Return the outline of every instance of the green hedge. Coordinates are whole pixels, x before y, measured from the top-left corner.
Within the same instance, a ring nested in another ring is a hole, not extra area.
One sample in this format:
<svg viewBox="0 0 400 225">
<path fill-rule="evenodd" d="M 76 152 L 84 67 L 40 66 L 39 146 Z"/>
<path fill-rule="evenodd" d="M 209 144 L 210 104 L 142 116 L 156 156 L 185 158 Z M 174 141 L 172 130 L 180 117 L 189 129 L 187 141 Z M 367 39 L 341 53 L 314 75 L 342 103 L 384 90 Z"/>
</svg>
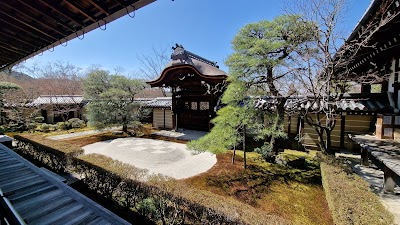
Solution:
<svg viewBox="0 0 400 225">
<path fill-rule="evenodd" d="M 147 171 L 112 159 L 103 155 L 96 154 L 82 155 L 83 150 L 68 143 L 51 140 L 40 135 L 15 135 L 19 151 L 30 156 L 35 159 L 40 161 L 57 171 L 72 170 L 80 175 L 89 188 L 99 193 L 110 200 L 118 202 L 122 206 L 135 211 L 158 224 L 289 224 L 289 222 L 277 216 L 271 215 L 266 215 L 264 211 L 255 208 L 231 198 L 221 197 L 210 192 L 189 187 L 175 180 L 161 176 L 149 176 Z"/>
<path fill-rule="evenodd" d="M 98 154 L 85 155 L 80 156 L 72 161 L 74 167 L 89 187 L 106 197 L 118 202 L 124 206 L 133 209 L 142 215 L 160 224 L 288 224 L 288 222 L 277 216 L 265 215 L 265 212 L 256 209 L 250 206 L 230 198 L 223 197 L 209 192 L 188 187 L 174 180 L 159 176 L 147 177 L 145 171 Z M 143 179 L 147 179 L 147 182 L 142 182 Z"/>
<path fill-rule="evenodd" d="M 84 152 L 82 148 L 66 143 L 60 141 L 56 141 L 46 138 L 42 136 L 30 134 L 23 134 L 14 136 L 17 145 L 17 149 L 23 154 L 27 155 L 45 164 L 51 168 L 57 171 L 66 171 L 70 159 L 79 155 Z"/>
<path fill-rule="evenodd" d="M 387 211 L 378 198 L 370 189 L 369 184 L 356 174 L 350 172 L 341 167 L 341 164 L 331 159 L 321 162 L 321 170 L 323 187 L 324 187 L 328 204 L 335 224 L 339 225 L 356 224 L 378 224 L 383 225 L 388 224 L 393 224 L 393 215 Z"/>
</svg>

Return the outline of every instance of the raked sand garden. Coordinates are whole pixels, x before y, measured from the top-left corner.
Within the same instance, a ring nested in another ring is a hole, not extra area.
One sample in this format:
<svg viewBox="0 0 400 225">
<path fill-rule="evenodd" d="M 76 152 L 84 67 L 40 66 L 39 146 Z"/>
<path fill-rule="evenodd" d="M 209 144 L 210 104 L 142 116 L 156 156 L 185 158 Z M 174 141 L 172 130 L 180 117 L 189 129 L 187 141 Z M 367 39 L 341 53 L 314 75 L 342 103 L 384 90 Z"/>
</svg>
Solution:
<svg viewBox="0 0 400 225">
<path fill-rule="evenodd" d="M 207 152 L 197 152 L 188 150 L 184 144 L 159 140 L 146 139 L 142 138 L 128 137 L 130 138 L 121 138 L 89 144 L 83 147 L 85 154 L 89 154 L 94 153 L 101 154 L 142 169 L 147 169 L 152 174 L 160 174 L 178 179 L 182 179 L 194 176 L 207 171 L 218 161 L 214 154 Z"/>
</svg>

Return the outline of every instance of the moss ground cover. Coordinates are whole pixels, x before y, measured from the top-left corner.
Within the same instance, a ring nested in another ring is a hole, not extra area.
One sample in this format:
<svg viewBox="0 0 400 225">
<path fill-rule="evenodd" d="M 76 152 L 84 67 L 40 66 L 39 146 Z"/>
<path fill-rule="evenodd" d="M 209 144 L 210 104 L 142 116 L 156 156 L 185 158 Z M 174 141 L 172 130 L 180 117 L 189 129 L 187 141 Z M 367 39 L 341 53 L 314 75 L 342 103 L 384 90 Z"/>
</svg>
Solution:
<svg viewBox="0 0 400 225">
<path fill-rule="evenodd" d="M 309 154 L 295 151 L 285 151 L 283 154 L 293 157 L 306 156 L 306 166 L 304 170 L 279 166 L 262 161 L 259 154 L 252 152 L 248 153 L 248 169 L 242 170 L 243 156 L 243 151 L 238 151 L 235 164 L 232 164 L 230 152 L 221 155 L 217 155 L 218 161 L 216 165 L 207 172 L 191 178 L 181 181 L 193 187 L 208 190 L 223 196 L 233 197 L 256 208 L 264 211 L 268 214 L 278 215 L 290 221 L 294 224 L 334 224 L 325 198 L 325 194 L 321 184 L 321 179 L 319 165 L 312 157 L 308 157 Z"/>
</svg>

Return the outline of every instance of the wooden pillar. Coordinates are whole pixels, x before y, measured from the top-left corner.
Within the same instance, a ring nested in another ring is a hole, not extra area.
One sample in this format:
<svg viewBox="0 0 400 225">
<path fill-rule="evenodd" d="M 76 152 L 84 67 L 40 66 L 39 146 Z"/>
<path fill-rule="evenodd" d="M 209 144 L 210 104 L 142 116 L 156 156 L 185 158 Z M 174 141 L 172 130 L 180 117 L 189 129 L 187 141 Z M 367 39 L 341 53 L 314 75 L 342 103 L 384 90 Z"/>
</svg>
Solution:
<svg viewBox="0 0 400 225">
<path fill-rule="evenodd" d="M 394 88 L 393 98 L 397 107 L 399 107 L 398 100 L 399 84 L 398 80 L 399 78 L 399 70 L 400 72 L 399 65 L 399 59 L 397 58 L 395 58 L 394 75 L 394 83 L 392 85 Z"/>
<path fill-rule="evenodd" d="M 345 148 L 344 144 L 345 134 L 345 117 L 346 113 L 342 113 L 341 116 L 341 124 L 340 139 L 340 148 L 343 149 Z"/>
<path fill-rule="evenodd" d="M 367 149 L 363 148 L 361 148 L 361 161 L 362 165 L 367 166 L 369 166 L 369 154 Z"/>
<path fill-rule="evenodd" d="M 388 87 L 389 85 L 388 81 L 383 81 L 381 84 L 381 93 L 386 93 L 388 91 Z"/>
<path fill-rule="evenodd" d="M 369 84 L 362 84 L 361 87 L 361 93 L 371 93 L 371 85 Z"/>
<path fill-rule="evenodd" d="M 177 131 L 176 130 L 178 129 L 177 124 L 177 114 L 176 105 L 177 107 L 176 102 L 176 91 L 175 87 L 172 87 L 172 115 L 173 119 L 172 117 L 173 122 L 172 120 L 173 126 L 172 124 L 173 130 Z"/>
<path fill-rule="evenodd" d="M 396 176 L 396 174 L 390 169 L 385 165 L 384 166 L 384 191 L 387 192 L 394 192 L 394 187 L 395 189 L 396 184 L 394 180 Z"/>
<path fill-rule="evenodd" d="M 166 129 L 166 117 L 165 108 L 163 108 L 163 120 L 164 124 L 162 125 L 164 125 L 164 129 Z"/>
</svg>

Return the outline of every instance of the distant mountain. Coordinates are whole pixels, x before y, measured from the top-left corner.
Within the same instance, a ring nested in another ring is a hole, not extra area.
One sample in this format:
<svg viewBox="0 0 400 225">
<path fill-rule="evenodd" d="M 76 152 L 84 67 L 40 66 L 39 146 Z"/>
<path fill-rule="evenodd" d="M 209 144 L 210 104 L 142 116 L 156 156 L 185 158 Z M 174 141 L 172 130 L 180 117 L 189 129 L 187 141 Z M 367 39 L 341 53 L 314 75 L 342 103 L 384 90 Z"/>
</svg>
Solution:
<svg viewBox="0 0 400 225">
<path fill-rule="evenodd" d="M 34 78 L 24 73 L 15 71 L 12 71 L 10 75 L 17 80 L 22 81 L 30 81 L 34 80 Z M 9 74 L 5 72 L 0 72 L 0 76 L 4 76 Z"/>
</svg>

